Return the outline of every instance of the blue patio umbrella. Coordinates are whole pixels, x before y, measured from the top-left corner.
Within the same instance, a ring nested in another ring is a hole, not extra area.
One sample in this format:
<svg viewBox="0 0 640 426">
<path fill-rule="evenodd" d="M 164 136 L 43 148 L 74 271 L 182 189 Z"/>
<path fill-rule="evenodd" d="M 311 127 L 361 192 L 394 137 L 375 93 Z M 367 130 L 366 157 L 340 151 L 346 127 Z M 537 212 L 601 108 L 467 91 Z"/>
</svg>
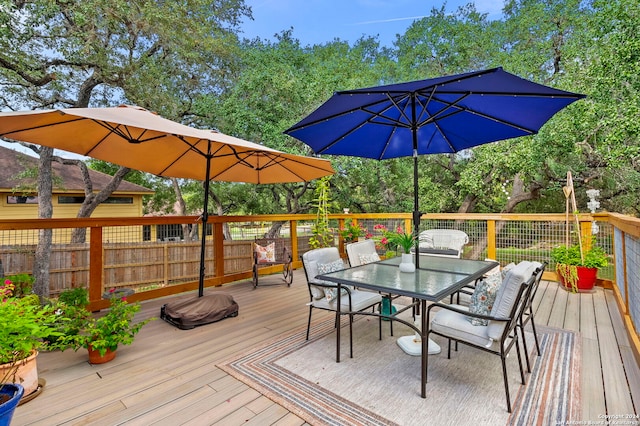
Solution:
<svg viewBox="0 0 640 426">
<path fill-rule="evenodd" d="M 486 143 L 535 134 L 556 113 L 573 102 L 586 96 L 552 88 L 524 79 L 498 68 L 396 84 L 336 92 L 331 98 L 302 120 L 283 132 L 311 146 L 316 153 L 371 158 L 380 160 L 408 156 L 414 158 L 414 231 L 419 231 L 420 214 L 418 204 L 418 171 L 417 160 L 419 155 L 453 153 Z M 416 266 L 420 264 L 416 249 Z"/>
</svg>

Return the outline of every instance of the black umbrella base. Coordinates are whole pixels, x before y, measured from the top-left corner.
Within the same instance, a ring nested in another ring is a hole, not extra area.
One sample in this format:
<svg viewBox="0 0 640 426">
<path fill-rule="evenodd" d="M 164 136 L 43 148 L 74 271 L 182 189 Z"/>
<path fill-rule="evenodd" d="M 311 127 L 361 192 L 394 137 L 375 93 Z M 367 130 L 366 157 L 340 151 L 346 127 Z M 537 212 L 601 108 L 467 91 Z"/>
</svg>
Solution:
<svg viewBox="0 0 640 426">
<path fill-rule="evenodd" d="M 172 302 L 166 304 L 161 307 L 160 318 L 172 325 L 183 330 L 192 329 L 198 326 L 209 324 L 219 321 L 225 318 L 237 316 L 239 307 L 231 295 L 225 294 L 213 294 L 200 297 Z"/>
</svg>

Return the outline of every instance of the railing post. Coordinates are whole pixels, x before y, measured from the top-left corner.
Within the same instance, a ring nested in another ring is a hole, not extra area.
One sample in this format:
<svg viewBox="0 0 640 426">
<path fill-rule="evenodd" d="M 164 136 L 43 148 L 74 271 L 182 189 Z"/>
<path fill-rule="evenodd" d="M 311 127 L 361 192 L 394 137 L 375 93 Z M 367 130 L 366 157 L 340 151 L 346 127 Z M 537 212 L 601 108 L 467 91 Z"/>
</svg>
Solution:
<svg viewBox="0 0 640 426">
<path fill-rule="evenodd" d="M 592 244 L 591 232 L 592 232 L 592 220 L 580 220 L 580 238 L 583 246 L 583 250 L 586 251 L 590 249 Z"/>
<path fill-rule="evenodd" d="M 295 220 L 290 220 L 289 223 L 290 229 L 291 247 L 292 257 L 295 262 L 298 258 L 298 252 L 297 229 L 297 221 Z"/>
<path fill-rule="evenodd" d="M 341 237 L 339 237 L 339 246 L 338 248 L 340 253 L 345 253 L 345 248 L 344 239 Z M 345 225 L 345 221 L 343 218 L 339 218 L 341 219 L 338 219 L 338 229 L 344 229 Z"/>
<path fill-rule="evenodd" d="M 103 273 L 103 227 L 90 227 L 90 240 L 89 265 L 90 269 L 89 282 L 89 298 L 90 302 L 98 301 L 102 299 Z"/>
<path fill-rule="evenodd" d="M 215 222 L 213 225 L 213 253 L 215 261 L 215 277 L 223 277 L 225 272 L 224 271 L 224 264 L 225 260 L 224 253 L 224 245 L 223 222 Z"/>
<path fill-rule="evenodd" d="M 496 220 L 487 220 L 487 256 L 489 259 L 493 259 L 497 260 L 496 234 Z"/>
</svg>

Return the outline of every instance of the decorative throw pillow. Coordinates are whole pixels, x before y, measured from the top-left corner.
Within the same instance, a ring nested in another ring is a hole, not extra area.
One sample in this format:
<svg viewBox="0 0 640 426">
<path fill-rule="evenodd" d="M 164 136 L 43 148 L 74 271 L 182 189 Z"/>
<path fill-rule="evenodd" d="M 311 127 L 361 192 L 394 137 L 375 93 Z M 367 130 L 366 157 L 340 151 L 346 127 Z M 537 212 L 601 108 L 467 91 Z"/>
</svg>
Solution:
<svg viewBox="0 0 640 426">
<path fill-rule="evenodd" d="M 271 243 L 266 246 L 262 246 L 254 242 L 254 249 L 257 255 L 257 264 L 275 262 L 275 243 Z"/>
<path fill-rule="evenodd" d="M 489 315 L 491 311 L 496 298 L 496 295 L 501 283 L 501 274 L 492 274 L 477 283 L 469 305 L 469 312 L 484 315 Z M 481 325 L 485 326 L 488 325 L 488 320 L 479 318 L 467 317 L 471 324 L 477 326 Z"/>
<path fill-rule="evenodd" d="M 344 264 L 341 258 L 336 260 L 328 263 L 318 264 L 318 275 L 326 274 L 332 272 L 338 271 L 344 269 Z M 337 288 L 324 288 L 325 298 L 330 302 L 337 297 Z M 346 295 L 346 290 L 343 289 L 342 293 Z"/>
<path fill-rule="evenodd" d="M 373 263 L 374 262 L 380 261 L 380 256 L 376 253 L 368 253 L 366 254 L 359 254 L 359 259 L 361 264 Z"/>
</svg>

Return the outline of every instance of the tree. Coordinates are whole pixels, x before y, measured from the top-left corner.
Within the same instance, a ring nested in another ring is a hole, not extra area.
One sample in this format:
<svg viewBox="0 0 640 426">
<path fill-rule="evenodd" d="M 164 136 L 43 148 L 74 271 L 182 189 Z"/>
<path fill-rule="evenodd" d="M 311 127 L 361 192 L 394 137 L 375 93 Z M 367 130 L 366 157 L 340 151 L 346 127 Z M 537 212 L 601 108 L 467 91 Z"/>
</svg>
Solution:
<svg viewBox="0 0 640 426">
<path fill-rule="evenodd" d="M 90 0 L 59 2 L 35 0 L 29 1 L 4 2 L 0 12 L 0 81 L 5 89 L 0 104 L 5 109 L 102 106 L 120 102 L 131 102 L 158 112 L 169 118 L 187 121 L 196 119 L 191 108 L 195 97 L 207 92 L 218 92 L 225 84 L 236 40 L 234 32 L 243 16 L 249 16 L 249 10 L 241 0 L 191 0 L 187 2 L 159 2 L 140 0 Z M 48 296 L 48 240 L 44 238 L 34 271 L 40 296 Z M 40 204 L 39 217 L 51 217 L 50 187 L 43 181 L 39 188 Z M 41 148 L 41 170 L 50 166 L 52 152 L 50 148 Z M 87 197 L 86 212 L 100 199 Z M 42 170 L 42 179 L 51 174 Z"/>
</svg>

